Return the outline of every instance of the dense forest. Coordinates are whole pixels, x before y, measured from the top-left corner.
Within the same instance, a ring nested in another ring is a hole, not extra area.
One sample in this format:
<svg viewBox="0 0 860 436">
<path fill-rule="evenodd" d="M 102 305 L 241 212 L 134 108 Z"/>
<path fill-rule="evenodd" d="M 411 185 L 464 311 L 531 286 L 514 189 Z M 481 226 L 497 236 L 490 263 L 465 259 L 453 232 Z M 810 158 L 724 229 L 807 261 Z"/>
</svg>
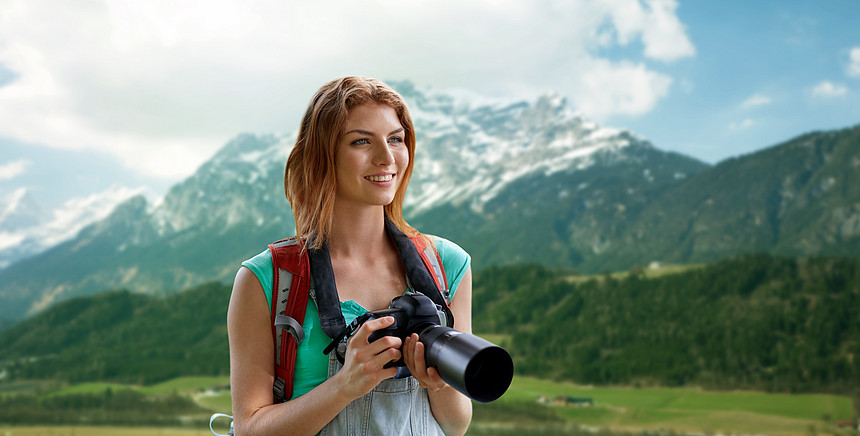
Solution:
<svg viewBox="0 0 860 436">
<path fill-rule="evenodd" d="M 621 277 L 611 275 L 577 280 L 562 272 L 537 266 L 525 266 L 487 270 L 476 276 L 474 298 L 475 331 L 509 334 L 508 346 L 515 358 L 518 373 L 571 380 L 582 383 L 633 385 L 698 385 L 714 388 L 747 388 L 786 392 L 845 392 L 860 383 L 860 260 L 839 258 L 812 258 L 799 260 L 761 255 L 747 255 L 674 274 L 647 279 L 640 267 Z"/>
<path fill-rule="evenodd" d="M 152 384 L 182 375 L 227 375 L 229 371 L 226 319 L 226 313 L 231 287 L 218 283 L 210 283 L 162 298 L 135 294 L 125 291 L 113 291 L 66 301 L 4 332 L 0 337 L 0 347 L 9 377 L 13 379 L 58 379 L 65 382 L 104 381 L 138 384 Z"/>
<path fill-rule="evenodd" d="M 174 393 L 157 396 L 149 396 L 130 390 L 121 390 L 115 391 L 108 389 L 99 393 L 84 393 L 37 397 L 29 396 L 0 397 L 0 422 L 7 424 L 77 424 L 104 425 L 108 424 L 129 425 L 178 425 L 192 423 L 203 426 L 206 422 L 187 422 L 180 417 L 184 415 L 201 415 L 207 412 L 189 398 Z"/>
<path fill-rule="evenodd" d="M 576 381 L 580 383 L 620 385 L 698 385 L 711 388 L 746 388 L 785 392 L 847 392 L 860 382 L 860 260 L 843 258 L 777 258 L 766 255 L 747 255 L 670 274 L 657 275 L 638 267 L 625 274 L 582 277 L 571 271 L 527 265 L 486 269 L 474 275 L 474 333 L 498 338 L 514 357 L 517 374 Z M 3 379 L 56 379 L 70 382 L 101 381 L 148 384 L 183 375 L 227 375 L 229 371 L 225 316 L 230 290 L 228 285 L 211 283 L 160 299 L 119 291 L 67 301 L 1 333 Z"/>
</svg>

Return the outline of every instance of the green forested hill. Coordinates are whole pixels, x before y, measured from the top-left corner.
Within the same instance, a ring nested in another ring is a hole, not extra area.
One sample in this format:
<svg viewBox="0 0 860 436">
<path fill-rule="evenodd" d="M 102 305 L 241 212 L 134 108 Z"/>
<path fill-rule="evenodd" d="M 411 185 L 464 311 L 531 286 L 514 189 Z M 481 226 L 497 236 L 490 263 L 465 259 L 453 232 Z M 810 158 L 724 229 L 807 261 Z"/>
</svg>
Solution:
<svg viewBox="0 0 860 436">
<path fill-rule="evenodd" d="M 610 256 L 620 260 L 629 259 L 626 264 L 648 265 L 647 259 L 677 263 L 708 263 L 746 252 L 761 252 L 794 257 L 817 255 L 860 257 L 860 124 L 847 129 L 809 133 L 748 155 L 727 159 L 705 171 L 696 173 L 686 181 L 662 192 L 659 198 L 648 205 Z M 594 264 L 600 269 L 618 270 L 625 262 L 614 261 Z M 586 270 L 586 264 L 576 268 Z"/>
<path fill-rule="evenodd" d="M 226 325 L 226 313 L 231 287 L 220 283 L 210 283 L 162 298 L 133 294 L 126 291 L 115 291 L 70 300 L 57 305 L 2 333 L 0 339 L 0 364 L 4 365 L 12 378 L 44 379 L 49 378 L 70 382 L 93 381 L 110 381 L 149 384 L 182 375 L 227 375 L 229 371 Z"/>
<path fill-rule="evenodd" d="M 778 391 L 821 391 L 846 392 L 860 383 L 860 261 L 855 259 L 817 258 L 798 260 L 760 255 L 747 255 L 679 273 L 652 278 L 634 272 L 621 279 L 609 275 L 585 280 L 572 280 L 562 273 L 537 266 L 492 269 L 475 276 L 475 331 L 503 333 L 510 337 L 508 344 L 520 373 L 598 384 L 650 384 L 673 385 L 692 384 L 720 388 L 751 388 Z"/>
<path fill-rule="evenodd" d="M 718 388 L 749 388 L 788 392 L 847 392 L 860 384 L 860 260 L 839 258 L 790 259 L 759 255 L 748 255 L 652 278 L 640 269 L 627 274 L 579 277 L 569 271 L 532 265 L 490 268 L 474 275 L 473 317 L 475 334 L 499 338 L 514 357 L 518 374 L 596 384 L 695 385 Z M 143 296 L 122 291 L 75 299 L 56 306 L 0 334 L 0 373 L 7 372 L 7 379 L 55 379 L 73 382 L 92 380 L 147 384 L 182 375 L 226 375 L 229 371 L 225 316 L 230 290 L 228 285 L 212 283 L 162 298 Z"/>
</svg>

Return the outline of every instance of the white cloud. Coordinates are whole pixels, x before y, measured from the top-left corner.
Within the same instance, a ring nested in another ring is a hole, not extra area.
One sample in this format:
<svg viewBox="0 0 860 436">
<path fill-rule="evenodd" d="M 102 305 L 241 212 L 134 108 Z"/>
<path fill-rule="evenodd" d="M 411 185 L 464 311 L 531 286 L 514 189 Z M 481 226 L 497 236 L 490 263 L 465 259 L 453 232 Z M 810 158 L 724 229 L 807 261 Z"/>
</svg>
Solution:
<svg viewBox="0 0 860 436">
<path fill-rule="evenodd" d="M 770 104 L 772 102 L 771 98 L 760 94 L 754 94 L 741 103 L 741 108 L 746 109 L 756 107 Z"/>
<path fill-rule="evenodd" d="M 811 88 L 811 95 L 816 98 L 826 99 L 842 97 L 848 93 L 848 89 L 843 85 L 833 83 L 828 81 L 824 81 Z"/>
<path fill-rule="evenodd" d="M 578 103 L 578 108 L 588 116 L 600 118 L 614 114 L 633 115 L 640 115 L 648 112 L 654 108 L 659 100 L 667 94 L 673 80 L 668 76 L 648 70 L 642 64 L 622 63 L 613 63 L 596 59 L 583 73 L 579 81 L 582 85 L 576 94 Z"/>
<path fill-rule="evenodd" d="M 21 159 L 9 162 L 4 164 L 0 164 L 0 180 L 10 180 L 15 178 L 22 174 L 24 174 L 32 163 L 31 161 L 24 159 Z"/>
<path fill-rule="evenodd" d="M 756 124 L 755 120 L 750 118 L 746 118 L 740 122 L 733 122 L 728 125 L 729 129 L 733 131 L 741 130 L 751 128 Z"/>
<path fill-rule="evenodd" d="M 640 35 L 645 47 L 645 55 L 655 59 L 669 61 L 695 54 L 695 49 L 687 37 L 679 37 L 685 34 L 685 29 L 675 13 L 678 5 L 676 0 L 648 0 L 645 7 L 637 0 L 620 0 L 611 2 L 611 13 L 614 19 L 620 42 L 626 43 Z"/>
<path fill-rule="evenodd" d="M 16 79 L 0 87 L 0 134 L 24 142 L 69 149 L 93 149 L 119 157 L 131 170 L 169 178 L 184 177 L 231 137 L 242 131 L 293 131 L 311 94 L 326 80 L 354 73 L 395 80 L 410 79 L 425 86 L 469 88 L 488 95 L 530 95 L 548 90 L 562 92 L 576 107 L 602 117 L 617 114 L 638 115 L 651 110 L 667 93 L 673 79 L 644 65 L 642 57 L 665 62 L 694 55 L 695 50 L 676 14 L 676 0 L 593 0 L 531 2 L 526 0 L 438 1 L 340 0 L 317 2 L 211 0 L 139 1 L 134 0 L 50 1 L 6 0 L 0 18 L 0 62 Z M 642 48 L 635 58 L 611 61 L 601 56 L 609 49 L 639 41 Z"/>
<path fill-rule="evenodd" d="M 850 50 L 849 56 L 850 62 L 847 68 L 847 74 L 852 77 L 860 77 L 860 47 L 855 47 Z"/>
</svg>

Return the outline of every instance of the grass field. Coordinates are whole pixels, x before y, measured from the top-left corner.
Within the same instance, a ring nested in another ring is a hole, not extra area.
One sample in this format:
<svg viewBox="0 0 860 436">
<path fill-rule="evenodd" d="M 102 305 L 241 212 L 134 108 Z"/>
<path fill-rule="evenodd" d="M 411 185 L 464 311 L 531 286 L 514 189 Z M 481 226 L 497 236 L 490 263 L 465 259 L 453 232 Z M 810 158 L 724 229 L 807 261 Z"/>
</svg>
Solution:
<svg viewBox="0 0 860 436">
<path fill-rule="evenodd" d="M 199 391 L 216 388 L 225 388 L 229 386 L 229 377 L 180 377 L 161 383 L 148 386 L 143 386 L 96 382 L 82 383 L 64 387 L 50 395 L 63 395 L 79 393 L 101 393 L 110 388 L 115 391 L 127 389 L 133 389 L 141 393 L 149 395 L 153 394 L 177 392 L 178 393 L 193 393 Z"/>
<path fill-rule="evenodd" d="M 495 403 L 476 405 L 476 415 L 483 416 L 498 416 L 522 409 L 523 417 L 543 409 L 564 420 L 547 426 L 541 434 L 563 434 L 548 430 L 574 424 L 620 432 L 637 432 L 643 430 L 673 430 L 679 432 L 705 434 L 717 433 L 806 436 L 813 430 L 819 434 L 834 432 L 832 422 L 850 419 L 854 416 L 851 400 L 844 396 L 809 394 L 774 394 L 744 391 L 706 391 L 696 388 L 654 388 L 592 387 L 517 376 L 506 394 Z M 109 388 L 113 390 L 132 389 L 148 395 L 176 392 L 193 398 L 197 403 L 213 412 L 230 413 L 231 405 L 227 377 L 183 377 L 147 387 L 101 383 L 87 383 L 69 386 L 47 395 L 102 392 Z M 98 427 L 4 427 L 0 424 L 0 436 L 71 435 L 106 435 L 129 436 L 144 435 L 187 436 L 209 434 L 206 428 L 187 429 Z M 569 406 L 537 405 L 537 399 L 542 396 L 552 399 L 559 396 L 591 398 L 593 405 L 584 407 Z M 493 422 L 476 421 L 470 434 L 495 434 Z M 541 422 L 531 422 L 532 430 L 541 430 Z M 479 408 L 485 408 L 490 414 L 478 415 Z M 17 391 L 23 387 L 9 390 Z"/>
<path fill-rule="evenodd" d="M 43 426 L 21 427 L 6 427 L 0 426 L 0 436 L 200 436 L 211 435 L 208 429 L 183 429 L 136 427 L 137 428 L 121 427 L 95 426 Z"/>
<path fill-rule="evenodd" d="M 619 429 L 671 429 L 690 432 L 709 432 L 761 434 L 808 434 L 811 426 L 824 430 L 826 417 L 832 421 L 851 419 L 854 415 L 851 400 L 847 397 L 811 394 L 801 395 L 738 391 L 715 392 L 692 388 L 621 388 L 589 387 L 520 377 L 515 379 L 510 389 L 499 401 L 516 402 L 533 401 L 542 395 L 551 398 L 562 396 L 591 398 L 595 405 L 588 407 L 554 406 L 558 416 L 584 425 Z"/>
</svg>

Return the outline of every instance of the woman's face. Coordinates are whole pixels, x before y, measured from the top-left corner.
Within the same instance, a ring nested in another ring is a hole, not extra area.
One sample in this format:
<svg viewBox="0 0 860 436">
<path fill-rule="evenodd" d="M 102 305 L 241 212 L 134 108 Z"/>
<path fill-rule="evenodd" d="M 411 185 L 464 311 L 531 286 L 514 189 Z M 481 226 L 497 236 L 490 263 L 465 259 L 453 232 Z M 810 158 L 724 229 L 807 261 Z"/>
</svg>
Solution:
<svg viewBox="0 0 860 436">
<path fill-rule="evenodd" d="M 392 202 L 402 179 L 402 175 L 409 162 L 408 150 L 405 141 L 406 134 L 394 109 L 387 105 L 368 103 L 353 107 L 349 112 L 337 146 L 336 155 L 336 178 L 337 182 L 336 201 L 341 203 L 346 202 L 358 205 L 383 206 Z"/>
</svg>

